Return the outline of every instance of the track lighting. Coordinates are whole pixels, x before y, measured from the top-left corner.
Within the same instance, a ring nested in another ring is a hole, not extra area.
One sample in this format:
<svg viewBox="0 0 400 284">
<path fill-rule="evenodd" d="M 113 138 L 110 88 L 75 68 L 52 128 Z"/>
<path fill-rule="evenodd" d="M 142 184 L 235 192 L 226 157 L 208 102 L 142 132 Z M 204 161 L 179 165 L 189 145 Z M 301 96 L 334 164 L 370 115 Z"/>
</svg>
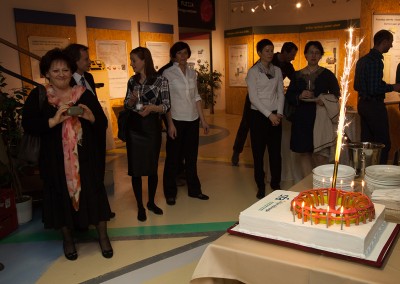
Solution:
<svg viewBox="0 0 400 284">
<path fill-rule="evenodd" d="M 244 7 L 242 2 L 240 10 L 242 14 L 244 11 Z"/>
<path fill-rule="evenodd" d="M 300 1 L 298 2 L 297 2 L 295 6 L 297 7 L 295 8 L 299 8 L 297 9 L 301 8 L 302 5 Z M 337 0 L 333 0 L 335 1 Z"/>
<path fill-rule="evenodd" d="M 275 4 L 271 4 L 268 6 L 269 10 L 271 10 L 279 5 L 277 4 L 279 3 L 273 3 Z"/>
<path fill-rule="evenodd" d="M 265 1 L 264 1 L 262 5 L 264 11 L 268 10 L 267 9 L 267 7 Z"/>
<path fill-rule="evenodd" d="M 251 8 L 251 11 L 254 13 L 259 7 L 259 5 L 258 5 L 253 8 Z"/>
</svg>

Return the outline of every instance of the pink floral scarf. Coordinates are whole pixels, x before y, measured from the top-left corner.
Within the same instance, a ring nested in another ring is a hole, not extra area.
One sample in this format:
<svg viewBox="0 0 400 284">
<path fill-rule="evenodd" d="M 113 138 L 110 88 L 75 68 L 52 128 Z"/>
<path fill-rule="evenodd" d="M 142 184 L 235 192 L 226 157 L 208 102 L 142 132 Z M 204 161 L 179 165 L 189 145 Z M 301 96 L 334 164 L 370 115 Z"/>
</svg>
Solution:
<svg viewBox="0 0 400 284">
<path fill-rule="evenodd" d="M 82 127 L 79 118 L 74 116 L 75 117 L 70 117 L 63 122 L 62 129 L 62 139 L 64 159 L 64 163 L 65 173 L 68 191 L 75 211 L 79 211 L 79 197 L 81 189 L 80 172 L 79 164 L 78 147 L 82 141 Z M 79 99 L 85 90 L 87 88 L 77 85 L 72 88 L 71 98 L 69 105 L 74 105 Z M 56 97 L 55 91 L 51 85 L 47 85 L 47 95 L 49 103 L 57 107 L 61 105 L 60 99 Z"/>
</svg>

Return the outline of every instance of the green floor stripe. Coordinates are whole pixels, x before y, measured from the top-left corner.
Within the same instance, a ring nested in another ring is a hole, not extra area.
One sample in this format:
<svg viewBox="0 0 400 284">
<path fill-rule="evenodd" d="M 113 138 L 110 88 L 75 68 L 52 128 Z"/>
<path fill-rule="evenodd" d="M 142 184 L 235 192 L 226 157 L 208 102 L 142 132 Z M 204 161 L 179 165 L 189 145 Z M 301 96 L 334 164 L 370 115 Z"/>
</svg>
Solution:
<svg viewBox="0 0 400 284">
<path fill-rule="evenodd" d="M 235 223 L 235 221 L 228 222 L 203 223 L 189 224 L 179 224 L 173 225 L 151 226 L 131 227 L 123 228 L 109 228 L 108 231 L 110 237 L 146 236 L 157 235 L 157 236 L 168 235 L 176 235 L 190 233 L 224 231 Z M 42 231 L 37 231 L 28 233 L 18 232 L 12 234 L 0 240 L 0 244 L 44 241 L 61 240 L 61 235 L 58 231 L 50 230 L 44 230 Z M 86 232 L 78 232 L 75 234 L 78 239 L 92 237 L 96 237 L 97 235 L 94 228 Z"/>
</svg>

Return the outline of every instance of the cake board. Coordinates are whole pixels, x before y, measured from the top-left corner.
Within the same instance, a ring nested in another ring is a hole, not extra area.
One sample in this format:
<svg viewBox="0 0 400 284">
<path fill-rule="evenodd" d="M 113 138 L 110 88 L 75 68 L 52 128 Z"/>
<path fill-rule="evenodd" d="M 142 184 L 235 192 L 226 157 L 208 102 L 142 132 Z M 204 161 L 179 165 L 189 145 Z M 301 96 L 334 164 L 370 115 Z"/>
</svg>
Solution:
<svg viewBox="0 0 400 284">
<path fill-rule="evenodd" d="M 362 264 L 369 266 L 380 268 L 383 264 L 387 256 L 390 249 L 395 243 L 398 234 L 400 230 L 400 224 L 390 223 L 388 222 L 386 227 L 381 235 L 379 242 L 375 246 L 367 258 L 365 259 L 320 249 L 305 246 L 286 241 L 278 240 L 274 239 L 250 234 L 239 231 L 240 226 L 238 222 L 226 231 L 230 234 L 241 237 L 244 237 L 274 244 L 308 252 L 327 256 L 339 259 L 345 260 Z"/>
</svg>

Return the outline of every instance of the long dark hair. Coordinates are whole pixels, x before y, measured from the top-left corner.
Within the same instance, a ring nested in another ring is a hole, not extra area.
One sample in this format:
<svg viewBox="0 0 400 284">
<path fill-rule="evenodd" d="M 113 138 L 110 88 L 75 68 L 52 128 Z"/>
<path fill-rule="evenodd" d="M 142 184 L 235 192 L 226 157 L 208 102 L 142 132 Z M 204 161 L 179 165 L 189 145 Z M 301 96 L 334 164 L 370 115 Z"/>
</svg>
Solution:
<svg viewBox="0 0 400 284">
<path fill-rule="evenodd" d="M 154 77 L 157 73 L 154 67 L 154 65 L 150 50 L 144 47 L 139 46 L 131 51 L 130 55 L 134 54 L 138 56 L 140 59 L 145 61 L 144 74 L 145 72 L 146 78 Z M 138 82 L 140 78 L 140 74 L 135 74 L 134 77 Z"/>
</svg>

